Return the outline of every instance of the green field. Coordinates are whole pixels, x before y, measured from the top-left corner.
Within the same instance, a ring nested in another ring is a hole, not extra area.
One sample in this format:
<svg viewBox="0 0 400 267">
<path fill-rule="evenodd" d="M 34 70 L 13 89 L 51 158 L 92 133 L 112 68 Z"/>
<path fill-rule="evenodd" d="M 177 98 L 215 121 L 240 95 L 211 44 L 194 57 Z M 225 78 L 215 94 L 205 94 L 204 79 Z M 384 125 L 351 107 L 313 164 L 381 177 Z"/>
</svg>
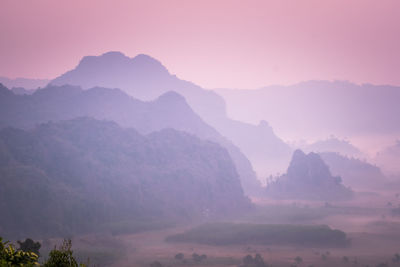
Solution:
<svg viewBox="0 0 400 267">
<path fill-rule="evenodd" d="M 302 225 L 280 224 L 255 224 L 243 223 L 239 224 L 233 223 L 209 223 L 191 229 L 179 234 L 168 236 L 166 239 L 167 242 L 187 242 L 214 245 L 228 245 L 249 244 L 272 245 L 289 245 L 312 246 L 335 247 L 343 247 L 349 244 L 348 240 L 345 233 L 339 230 L 334 230 L 324 225 Z"/>
</svg>

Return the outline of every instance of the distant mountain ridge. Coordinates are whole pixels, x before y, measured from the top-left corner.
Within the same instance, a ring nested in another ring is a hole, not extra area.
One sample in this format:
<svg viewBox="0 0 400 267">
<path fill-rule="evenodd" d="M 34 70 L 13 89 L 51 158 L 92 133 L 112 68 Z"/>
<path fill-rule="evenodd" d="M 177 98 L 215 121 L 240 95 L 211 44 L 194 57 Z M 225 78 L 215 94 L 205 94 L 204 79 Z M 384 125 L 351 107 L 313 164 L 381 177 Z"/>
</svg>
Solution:
<svg viewBox="0 0 400 267">
<path fill-rule="evenodd" d="M 356 158 L 342 155 L 338 153 L 332 152 L 322 152 L 317 154 L 319 154 L 323 160 L 328 166 L 333 175 L 337 175 L 341 177 L 344 185 L 349 186 L 354 189 L 362 190 L 366 190 L 377 189 L 385 185 L 387 181 L 386 177 L 382 172 L 380 168 L 369 163 Z"/>
<path fill-rule="evenodd" d="M 150 102 L 145 102 L 135 99 L 118 89 L 96 88 L 84 90 L 76 86 L 51 86 L 38 90 L 33 95 L 15 95 L 8 89 L 0 86 L 0 128 L 8 127 L 31 128 L 38 124 L 50 121 L 68 120 L 84 116 L 115 121 L 121 126 L 134 128 L 144 135 L 149 133 L 167 128 L 171 128 L 193 134 L 205 140 L 211 140 L 220 144 L 227 149 L 235 164 L 243 187 L 247 195 L 258 191 L 260 185 L 250 163 L 240 150 L 210 126 L 205 123 L 198 115 L 193 112 L 183 97 L 174 92 L 169 92 Z"/>
<path fill-rule="evenodd" d="M 398 115 L 400 111 L 400 87 L 387 85 L 377 85 L 365 84 L 359 85 L 345 81 L 308 81 L 288 86 L 270 86 L 253 90 L 217 89 L 216 91 L 225 98 L 229 115 L 236 119 L 249 122 L 265 119 L 280 133 L 289 136 L 295 133 L 308 139 L 323 138 L 332 134 L 338 136 L 347 137 L 370 134 L 400 134 L 400 119 Z"/>
<path fill-rule="evenodd" d="M 51 81 L 47 79 L 39 79 L 19 78 L 12 79 L 5 77 L 0 77 L 0 83 L 11 89 L 15 87 L 16 88 L 23 88 L 26 90 L 35 90 L 40 87 L 44 87 Z"/>
<path fill-rule="evenodd" d="M 118 88 L 138 99 L 148 101 L 152 100 L 169 91 L 174 91 L 184 96 L 190 105 L 201 117 L 205 118 L 209 116 L 225 116 L 225 107 L 224 100 L 218 95 L 211 91 L 207 91 L 192 83 L 178 79 L 176 76 L 170 74 L 166 68 L 157 60 L 147 55 L 141 54 L 133 58 L 129 58 L 120 52 L 109 52 L 98 56 L 84 56 L 75 69 L 69 71 L 51 81 L 51 85 L 63 85 L 67 84 L 79 86 L 85 89 L 96 87 Z"/>
<path fill-rule="evenodd" d="M 130 58 L 119 52 L 109 52 L 99 56 L 85 56 L 75 68 L 52 80 L 50 84 L 62 86 L 66 84 L 82 86 L 85 90 L 97 86 L 111 88 L 119 88 L 135 98 L 148 101 L 152 100 L 169 91 L 174 91 L 182 95 L 197 114 L 206 122 L 213 127 L 221 134 L 238 146 L 251 161 L 259 176 L 263 177 L 267 174 L 275 173 L 282 170 L 285 164 L 289 162 L 292 149 L 274 134 L 271 127 L 264 127 L 266 124 L 255 125 L 229 119 L 226 114 L 225 100 L 213 91 L 204 89 L 190 82 L 182 80 L 171 74 L 158 60 L 146 55 L 138 55 L 134 58 Z"/>
<path fill-rule="evenodd" d="M 400 167 L 399 163 L 400 155 L 400 140 L 396 140 L 393 144 L 389 146 L 384 148 L 376 154 L 374 158 L 374 162 L 375 162 L 381 166 L 382 166 L 383 170 L 390 175 L 399 176 L 400 174 Z"/>
<path fill-rule="evenodd" d="M 347 140 L 342 140 L 332 136 L 323 140 L 319 140 L 313 143 L 309 144 L 301 145 L 299 148 L 306 153 L 313 152 L 317 153 L 332 152 L 338 153 L 345 156 L 352 157 L 361 158 L 366 156 L 356 147 Z"/>
</svg>

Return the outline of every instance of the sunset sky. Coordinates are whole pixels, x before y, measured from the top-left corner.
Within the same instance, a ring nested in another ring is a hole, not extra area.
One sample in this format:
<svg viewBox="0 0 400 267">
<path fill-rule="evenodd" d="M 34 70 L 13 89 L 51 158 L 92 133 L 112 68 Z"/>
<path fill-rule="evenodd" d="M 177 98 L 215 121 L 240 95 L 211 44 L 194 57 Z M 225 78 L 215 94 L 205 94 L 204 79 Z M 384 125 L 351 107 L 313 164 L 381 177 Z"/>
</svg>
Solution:
<svg viewBox="0 0 400 267">
<path fill-rule="evenodd" d="M 278 0 L 274 1 L 234 0 L 167 0 L 163 1 L 101 0 L 0 0 L 0 77 L 53 78 L 76 66 L 84 55 L 98 55 L 108 51 L 120 51 L 131 57 L 141 53 L 149 54 L 162 62 L 171 72 L 181 78 L 192 81 L 207 88 L 221 87 L 254 88 L 272 84 L 290 84 L 310 79 L 349 80 L 358 83 L 367 83 L 400 85 L 400 0 Z"/>
</svg>

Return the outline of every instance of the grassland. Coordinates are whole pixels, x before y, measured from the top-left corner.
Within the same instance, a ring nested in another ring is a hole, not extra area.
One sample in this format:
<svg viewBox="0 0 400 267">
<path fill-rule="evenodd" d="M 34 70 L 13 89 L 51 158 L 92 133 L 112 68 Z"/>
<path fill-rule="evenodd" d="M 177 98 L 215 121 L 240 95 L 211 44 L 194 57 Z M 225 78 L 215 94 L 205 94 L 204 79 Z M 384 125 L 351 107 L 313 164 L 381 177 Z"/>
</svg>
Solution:
<svg viewBox="0 0 400 267">
<path fill-rule="evenodd" d="M 208 223 L 191 229 L 182 233 L 167 237 L 166 241 L 171 242 L 185 242 L 215 245 L 240 245 L 251 244 L 274 245 L 291 245 L 312 246 L 335 247 L 343 247 L 349 244 L 348 240 L 345 233 L 339 230 L 334 230 L 325 225 L 304 225 L 282 224 L 265 224 L 235 223 Z"/>
</svg>

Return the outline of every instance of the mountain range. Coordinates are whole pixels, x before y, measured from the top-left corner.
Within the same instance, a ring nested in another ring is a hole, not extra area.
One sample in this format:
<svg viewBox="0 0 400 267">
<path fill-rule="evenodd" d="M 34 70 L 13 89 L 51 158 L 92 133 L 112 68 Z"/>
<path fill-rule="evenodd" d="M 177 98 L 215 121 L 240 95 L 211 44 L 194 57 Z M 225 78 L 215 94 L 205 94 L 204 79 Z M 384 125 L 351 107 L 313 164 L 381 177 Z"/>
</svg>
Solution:
<svg viewBox="0 0 400 267">
<path fill-rule="evenodd" d="M 336 176 L 340 176 L 344 185 L 349 186 L 353 189 L 358 190 L 375 190 L 384 186 L 387 182 L 387 177 L 383 173 L 380 168 L 363 160 L 354 157 L 346 156 L 333 152 L 322 152 L 317 154 L 319 154 L 324 162 L 328 165 L 330 170 L 332 174 Z"/>
<path fill-rule="evenodd" d="M 135 99 L 118 89 L 96 88 L 84 90 L 76 86 L 64 85 L 66 86 L 50 86 L 36 91 L 31 95 L 16 95 L 6 88 L 0 86 L 0 129 L 9 126 L 28 129 L 38 124 L 53 121 L 66 120 L 84 116 L 102 120 L 112 120 L 124 127 L 131 127 L 137 129 L 142 135 L 167 128 L 171 128 L 195 135 L 205 140 L 211 140 L 220 144 L 228 150 L 230 155 L 235 163 L 235 167 L 240 176 L 241 183 L 247 195 L 259 192 L 259 183 L 250 163 L 238 148 L 201 119 L 190 107 L 182 96 L 174 92 L 167 92 L 152 102 L 146 102 Z"/>
<path fill-rule="evenodd" d="M 316 141 L 312 143 L 299 145 L 297 147 L 306 153 L 315 152 L 315 153 L 326 152 L 333 152 L 338 153 L 345 156 L 351 157 L 362 158 L 366 156 L 362 151 L 347 140 L 342 140 L 334 136 L 330 136 L 329 138 L 321 140 Z"/>
<path fill-rule="evenodd" d="M 396 136 L 400 135 L 400 106 L 396 103 L 400 103 L 400 88 L 396 86 L 364 84 L 359 85 L 345 81 L 309 81 L 287 86 L 270 86 L 258 89 L 216 89 L 215 91 L 226 99 L 228 115 L 241 121 L 256 122 L 262 119 L 267 120 L 282 137 L 297 140 L 301 137 L 309 140 L 325 138 L 331 134 L 342 137 L 367 137 L 376 138 L 377 135 Z"/>
<path fill-rule="evenodd" d="M 61 75 L 49 83 L 61 86 L 67 84 L 81 86 L 84 90 L 97 86 L 109 88 L 118 88 L 137 99 L 148 101 L 156 98 L 169 91 L 174 91 L 182 95 L 193 110 L 207 123 L 214 128 L 222 135 L 239 147 L 252 163 L 255 170 L 260 177 L 283 170 L 285 164 L 289 162 L 292 151 L 288 145 L 275 135 L 271 127 L 264 123 L 250 124 L 230 119 L 226 114 L 225 100 L 213 91 L 204 89 L 190 82 L 182 80 L 171 74 L 158 60 L 143 54 L 130 58 L 119 52 L 109 52 L 99 56 L 85 56 L 75 68 Z M 246 110 L 251 107 L 242 107 Z"/>
<path fill-rule="evenodd" d="M 390 175 L 399 176 L 400 172 L 399 157 L 400 159 L 400 140 L 396 140 L 393 144 L 386 147 L 376 154 L 373 160 L 377 164 L 382 167 L 383 170 Z"/>
<path fill-rule="evenodd" d="M 21 91 L 21 88 L 29 92 L 35 90 L 40 87 L 44 87 L 51 81 L 47 79 L 39 79 L 19 78 L 12 79 L 5 77 L 0 77 L 0 83 L 9 88 L 20 88 L 16 91 Z"/>
<path fill-rule="evenodd" d="M 89 118 L 77 118 L 72 120 L 41 124 L 29 130 L 24 130 L 8 127 L 0 130 L 0 213 L 2 217 L 0 221 L 0 231 L 8 237 L 19 238 L 28 235 L 32 237 L 58 236 L 95 231 L 100 225 L 134 220 L 157 221 L 173 218 L 180 221 L 218 217 L 250 208 L 250 202 L 244 195 L 234 164 L 227 151 L 218 144 L 200 139 L 192 135 L 171 129 L 166 129 L 146 135 L 142 135 L 132 128 L 122 128 L 113 122 L 96 120 Z"/>
</svg>

